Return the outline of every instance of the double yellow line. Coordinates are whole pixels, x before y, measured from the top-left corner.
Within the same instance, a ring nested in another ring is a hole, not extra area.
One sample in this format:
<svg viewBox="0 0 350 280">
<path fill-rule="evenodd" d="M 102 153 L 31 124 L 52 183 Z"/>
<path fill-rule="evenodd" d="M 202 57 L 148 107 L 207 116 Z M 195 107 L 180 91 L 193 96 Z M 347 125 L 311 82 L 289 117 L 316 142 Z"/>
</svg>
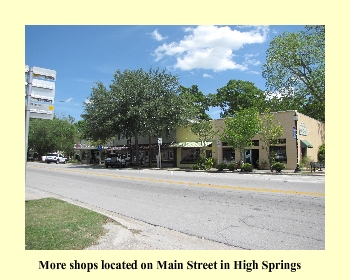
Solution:
<svg viewBox="0 0 350 280">
<path fill-rule="evenodd" d="M 93 172 L 89 171 L 85 171 L 70 169 L 53 168 L 49 167 L 39 166 L 30 166 L 36 168 L 41 168 L 57 170 L 68 172 L 78 173 L 85 174 L 118 178 L 124 179 L 145 181 L 159 183 L 163 183 L 179 185 L 183 185 L 204 187 L 233 190 L 240 191 L 246 191 L 266 193 L 277 193 L 291 195 L 300 195 L 313 196 L 324 197 L 325 195 L 324 193 L 316 192 L 312 192 L 289 190 L 271 189 L 250 187 L 234 186 L 214 184 L 200 183 L 178 181 L 159 179 L 130 176 L 110 174 Z"/>
</svg>

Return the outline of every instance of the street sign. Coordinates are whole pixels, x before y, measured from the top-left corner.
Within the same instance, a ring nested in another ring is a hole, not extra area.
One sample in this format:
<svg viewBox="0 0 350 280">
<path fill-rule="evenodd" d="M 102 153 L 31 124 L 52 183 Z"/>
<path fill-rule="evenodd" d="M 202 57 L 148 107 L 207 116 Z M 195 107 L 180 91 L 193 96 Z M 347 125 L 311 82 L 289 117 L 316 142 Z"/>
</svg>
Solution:
<svg viewBox="0 0 350 280">
<path fill-rule="evenodd" d="M 25 132 L 25 162 L 27 162 L 28 142 L 29 128 L 29 124 L 30 118 L 48 119 L 51 120 L 53 119 L 55 87 L 55 83 L 48 81 L 43 80 L 43 79 L 55 81 L 56 79 L 56 71 L 48 69 L 37 67 L 33 67 L 31 68 L 27 65 L 25 65 Z M 37 78 L 39 79 L 34 79 L 33 77 Z"/>
<path fill-rule="evenodd" d="M 54 110 L 55 84 L 56 76 L 56 72 L 57 71 L 38 67 L 29 68 L 29 66 L 25 64 L 25 73 L 27 77 L 26 88 L 26 109 L 29 115 L 29 118 L 35 118 L 48 119 L 52 120 L 54 115 Z"/>
<path fill-rule="evenodd" d="M 101 146 L 103 145 L 98 145 L 98 150 L 101 151 L 103 147 Z"/>
<path fill-rule="evenodd" d="M 37 103 L 31 102 L 29 107 L 30 113 L 30 118 L 51 119 L 52 121 L 53 117 L 54 106 L 50 104 L 41 103 Z"/>
<path fill-rule="evenodd" d="M 46 79 L 52 80 L 56 80 L 56 71 L 54 70 L 47 69 L 34 66 L 33 69 L 32 67 L 34 77 L 40 77 Z"/>
<path fill-rule="evenodd" d="M 53 101 L 55 94 L 55 83 L 41 80 L 33 79 L 32 84 L 31 93 L 31 97 L 34 98 L 38 98 L 43 99 L 38 101 L 39 102 L 48 102 L 53 103 Z M 45 100 L 48 99 L 50 100 Z"/>
<path fill-rule="evenodd" d="M 158 138 L 158 145 L 162 145 L 162 138 Z"/>
<path fill-rule="evenodd" d="M 217 140 L 216 143 L 217 147 L 220 147 L 221 145 L 220 140 Z"/>
</svg>

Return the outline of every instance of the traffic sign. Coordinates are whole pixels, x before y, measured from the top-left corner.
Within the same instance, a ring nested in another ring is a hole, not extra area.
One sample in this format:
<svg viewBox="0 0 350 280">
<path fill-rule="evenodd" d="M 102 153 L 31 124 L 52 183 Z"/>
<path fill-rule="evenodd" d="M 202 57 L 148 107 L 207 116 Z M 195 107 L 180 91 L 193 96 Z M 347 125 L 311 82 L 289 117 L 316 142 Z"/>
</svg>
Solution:
<svg viewBox="0 0 350 280">
<path fill-rule="evenodd" d="M 34 77 L 40 77 L 46 79 L 52 80 L 56 80 L 56 71 L 54 70 L 42 68 L 34 66 L 33 69 L 32 67 Z"/>
<path fill-rule="evenodd" d="M 54 104 L 55 90 L 55 85 L 54 81 L 56 80 L 56 72 L 57 71 L 38 67 L 29 68 L 28 64 L 25 67 L 25 72 L 28 79 L 26 83 L 26 95 L 27 103 L 26 101 L 27 110 L 29 114 L 29 118 L 53 119 Z M 48 79 L 52 81 L 48 81 Z"/>
<path fill-rule="evenodd" d="M 53 117 L 54 106 L 50 104 L 38 103 L 31 102 L 29 107 L 30 113 L 30 118 L 51 119 L 52 121 Z"/>
</svg>

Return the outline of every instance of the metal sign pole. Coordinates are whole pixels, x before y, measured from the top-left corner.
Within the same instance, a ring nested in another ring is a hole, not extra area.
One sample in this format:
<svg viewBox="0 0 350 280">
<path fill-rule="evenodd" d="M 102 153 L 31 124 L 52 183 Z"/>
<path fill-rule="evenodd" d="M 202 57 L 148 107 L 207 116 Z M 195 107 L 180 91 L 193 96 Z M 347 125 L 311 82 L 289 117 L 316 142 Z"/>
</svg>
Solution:
<svg viewBox="0 0 350 280">
<path fill-rule="evenodd" d="M 158 138 L 158 144 L 159 148 L 158 157 L 159 166 L 157 167 L 161 168 L 161 158 L 160 147 L 162 144 L 162 138 Z"/>
<path fill-rule="evenodd" d="M 26 92 L 26 98 L 25 117 L 25 163 L 27 163 L 28 147 L 29 128 L 30 112 L 31 95 L 32 87 L 33 74 L 33 70 L 31 67 L 29 70 L 29 75 L 27 83 Z"/>
</svg>

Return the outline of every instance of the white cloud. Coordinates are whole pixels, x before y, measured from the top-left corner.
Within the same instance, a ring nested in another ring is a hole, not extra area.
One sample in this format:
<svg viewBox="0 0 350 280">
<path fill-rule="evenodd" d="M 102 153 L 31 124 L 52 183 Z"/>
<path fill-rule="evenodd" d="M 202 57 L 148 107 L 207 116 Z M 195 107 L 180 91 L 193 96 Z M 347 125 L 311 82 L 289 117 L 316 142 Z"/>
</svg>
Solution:
<svg viewBox="0 0 350 280">
<path fill-rule="evenodd" d="M 207 74 L 203 74 L 203 77 L 206 78 L 212 78 L 212 75 Z"/>
<path fill-rule="evenodd" d="M 161 41 L 167 38 L 168 37 L 163 37 L 158 31 L 158 29 L 157 29 L 155 30 L 151 33 L 151 34 L 154 39 L 158 41 Z"/>
<path fill-rule="evenodd" d="M 72 100 L 74 99 L 72 98 L 68 98 L 67 100 L 61 101 L 63 100 L 59 101 L 57 102 L 66 102 L 66 103 L 71 101 Z"/>
<path fill-rule="evenodd" d="M 246 73 L 256 74 L 254 75 L 259 75 L 262 74 L 258 71 L 249 71 Z"/>
<path fill-rule="evenodd" d="M 200 26 L 193 28 L 185 28 L 185 32 L 190 34 L 178 42 L 165 43 L 157 48 L 154 52 L 157 62 L 167 56 L 176 57 L 176 64 L 173 66 L 182 70 L 203 69 L 210 69 L 216 71 L 222 71 L 232 69 L 246 70 L 249 64 L 257 65 L 258 60 L 249 60 L 242 64 L 237 63 L 234 59 L 234 52 L 237 51 L 247 44 L 253 44 L 265 42 L 269 28 L 267 27 L 254 27 L 249 31 L 243 31 L 233 30 L 229 27 L 205 26 Z"/>
<path fill-rule="evenodd" d="M 244 64 L 247 65 L 251 65 L 256 66 L 261 64 L 261 62 L 260 61 L 255 59 L 254 57 L 258 56 L 260 54 L 245 54 L 244 56 L 245 60 Z"/>
</svg>

